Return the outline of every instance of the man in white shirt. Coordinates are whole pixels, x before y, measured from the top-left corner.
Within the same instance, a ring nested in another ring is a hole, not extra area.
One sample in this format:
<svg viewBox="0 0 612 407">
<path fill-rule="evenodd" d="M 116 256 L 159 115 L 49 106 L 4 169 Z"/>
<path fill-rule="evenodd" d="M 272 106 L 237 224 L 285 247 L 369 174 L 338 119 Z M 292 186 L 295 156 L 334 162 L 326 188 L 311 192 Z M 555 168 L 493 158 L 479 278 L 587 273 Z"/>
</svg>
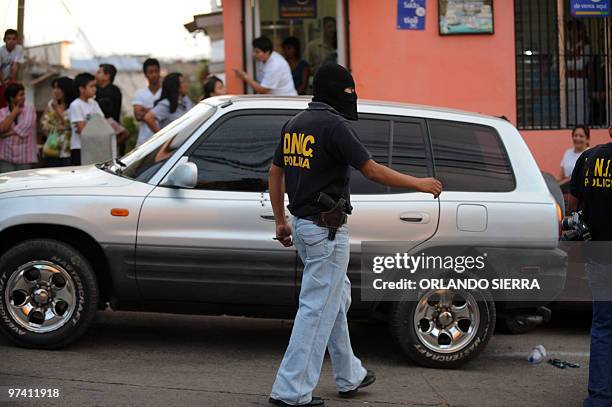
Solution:
<svg viewBox="0 0 612 407">
<path fill-rule="evenodd" d="M 160 65 L 158 59 L 148 58 L 143 64 L 143 72 L 148 82 L 148 87 L 137 90 L 133 97 L 132 101 L 134 116 L 139 123 L 139 132 L 136 146 L 139 146 L 148 140 L 153 134 L 144 120 L 145 115 L 154 107 L 154 102 L 160 98 L 161 94 L 161 84 Z"/>
<path fill-rule="evenodd" d="M 81 165 L 81 146 L 80 135 L 89 120 L 95 115 L 104 116 L 98 104 L 94 99 L 96 92 L 96 84 L 95 77 L 88 73 L 81 73 L 76 76 L 74 80 L 74 87 L 79 93 L 79 97 L 72 102 L 69 107 L 69 115 L 72 131 L 70 143 L 71 153 L 71 165 Z"/>
<path fill-rule="evenodd" d="M 257 80 L 252 79 L 243 71 L 239 69 L 234 69 L 236 76 L 252 87 L 257 94 L 267 94 L 285 96 L 292 96 L 297 95 L 292 76 L 290 67 L 286 60 L 278 53 L 273 50 L 273 46 L 271 40 L 264 36 L 256 38 L 253 42 L 253 55 L 257 62 Z"/>
</svg>

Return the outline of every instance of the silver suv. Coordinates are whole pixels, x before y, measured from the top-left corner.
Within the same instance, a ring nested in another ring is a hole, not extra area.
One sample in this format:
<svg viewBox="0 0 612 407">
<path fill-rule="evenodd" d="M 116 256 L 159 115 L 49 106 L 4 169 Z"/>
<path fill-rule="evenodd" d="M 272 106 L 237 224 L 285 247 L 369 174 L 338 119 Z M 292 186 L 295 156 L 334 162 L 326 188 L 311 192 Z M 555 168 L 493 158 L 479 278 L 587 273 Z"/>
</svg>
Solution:
<svg viewBox="0 0 612 407">
<path fill-rule="evenodd" d="M 119 160 L 90 166 L 42 169 L 0 174 L 0 331 L 20 347 L 63 348 L 85 332 L 98 309 L 128 310 L 289 318 L 295 315 L 303 267 L 294 248 L 285 248 L 273 240 L 275 225 L 267 188 L 267 174 L 283 123 L 307 106 L 308 98 L 229 96 L 206 100 L 152 137 L 148 142 Z M 490 298 L 478 303 L 467 297 L 450 309 L 444 327 L 437 327 L 430 297 L 418 302 L 360 302 L 360 254 L 362 241 L 459 242 L 477 244 L 536 242 L 534 249 L 557 255 L 558 229 L 558 207 L 520 134 L 510 123 L 493 117 L 444 109 L 366 101 L 359 104 L 360 119 L 352 125 L 377 162 L 416 176 L 435 176 L 443 181 L 445 189 L 438 200 L 419 192 L 389 188 L 373 183 L 355 171 L 350 184 L 355 215 L 350 216 L 351 260 L 348 273 L 353 283 L 352 319 L 385 319 L 398 346 L 417 363 L 433 367 L 455 367 L 473 358 L 483 349 L 494 330 L 497 312 L 509 315 L 521 304 L 495 302 Z M 559 267 L 553 271 L 563 277 L 566 269 Z"/>
</svg>

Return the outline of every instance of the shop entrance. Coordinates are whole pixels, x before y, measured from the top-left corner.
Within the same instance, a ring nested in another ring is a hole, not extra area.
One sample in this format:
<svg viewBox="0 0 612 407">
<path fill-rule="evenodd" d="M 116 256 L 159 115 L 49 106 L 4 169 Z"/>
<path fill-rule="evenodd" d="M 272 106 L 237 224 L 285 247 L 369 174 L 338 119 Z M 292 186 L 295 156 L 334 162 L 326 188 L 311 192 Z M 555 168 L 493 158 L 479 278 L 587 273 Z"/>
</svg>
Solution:
<svg viewBox="0 0 612 407">
<path fill-rule="evenodd" d="M 276 51 L 285 56 L 282 43 L 290 37 L 291 44 L 299 44 L 299 59 L 305 61 L 310 67 L 309 85 L 300 93 L 311 94 L 312 77 L 316 71 L 324 62 L 333 61 L 345 66 L 347 62 L 345 40 L 346 36 L 345 1 L 341 0 L 255 0 L 244 2 L 245 12 L 245 55 L 247 71 L 250 75 L 254 74 L 255 66 L 252 56 L 252 48 L 251 43 L 254 38 L 264 35 L 270 38 Z"/>
</svg>

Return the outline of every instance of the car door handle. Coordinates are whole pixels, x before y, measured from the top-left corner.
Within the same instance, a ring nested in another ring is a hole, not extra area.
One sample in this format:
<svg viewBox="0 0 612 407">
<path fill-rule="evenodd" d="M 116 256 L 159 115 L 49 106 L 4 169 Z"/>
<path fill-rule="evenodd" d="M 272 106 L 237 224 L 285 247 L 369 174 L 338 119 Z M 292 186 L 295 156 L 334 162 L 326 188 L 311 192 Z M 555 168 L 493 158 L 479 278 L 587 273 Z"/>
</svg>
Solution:
<svg viewBox="0 0 612 407">
<path fill-rule="evenodd" d="M 404 213 L 400 215 L 400 220 L 404 222 L 411 223 L 421 223 L 425 224 L 430 222 L 430 217 L 428 214 L 424 213 L 419 213 L 415 212 L 413 213 Z"/>
</svg>

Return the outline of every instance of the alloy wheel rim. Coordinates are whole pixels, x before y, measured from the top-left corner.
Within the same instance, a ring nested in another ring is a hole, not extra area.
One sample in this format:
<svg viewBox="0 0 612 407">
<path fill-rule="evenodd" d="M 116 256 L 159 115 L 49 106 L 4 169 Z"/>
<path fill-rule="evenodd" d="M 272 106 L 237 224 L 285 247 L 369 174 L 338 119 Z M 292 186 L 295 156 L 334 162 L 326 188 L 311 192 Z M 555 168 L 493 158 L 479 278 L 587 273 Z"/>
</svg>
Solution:
<svg viewBox="0 0 612 407">
<path fill-rule="evenodd" d="M 7 283 L 4 296 L 9 314 L 18 325 L 31 332 L 38 333 L 47 333 L 59 329 L 69 321 L 75 310 L 77 301 L 74 281 L 67 271 L 57 264 L 41 260 L 37 260 L 22 265 L 12 274 Z"/>
<path fill-rule="evenodd" d="M 431 290 L 422 296 L 416 307 L 414 315 L 414 327 L 418 338 L 422 344 L 432 351 L 445 354 L 457 352 L 466 347 L 477 334 L 480 322 L 480 313 L 477 301 L 471 293 L 466 291 L 440 290 Z"/>
</svg>

